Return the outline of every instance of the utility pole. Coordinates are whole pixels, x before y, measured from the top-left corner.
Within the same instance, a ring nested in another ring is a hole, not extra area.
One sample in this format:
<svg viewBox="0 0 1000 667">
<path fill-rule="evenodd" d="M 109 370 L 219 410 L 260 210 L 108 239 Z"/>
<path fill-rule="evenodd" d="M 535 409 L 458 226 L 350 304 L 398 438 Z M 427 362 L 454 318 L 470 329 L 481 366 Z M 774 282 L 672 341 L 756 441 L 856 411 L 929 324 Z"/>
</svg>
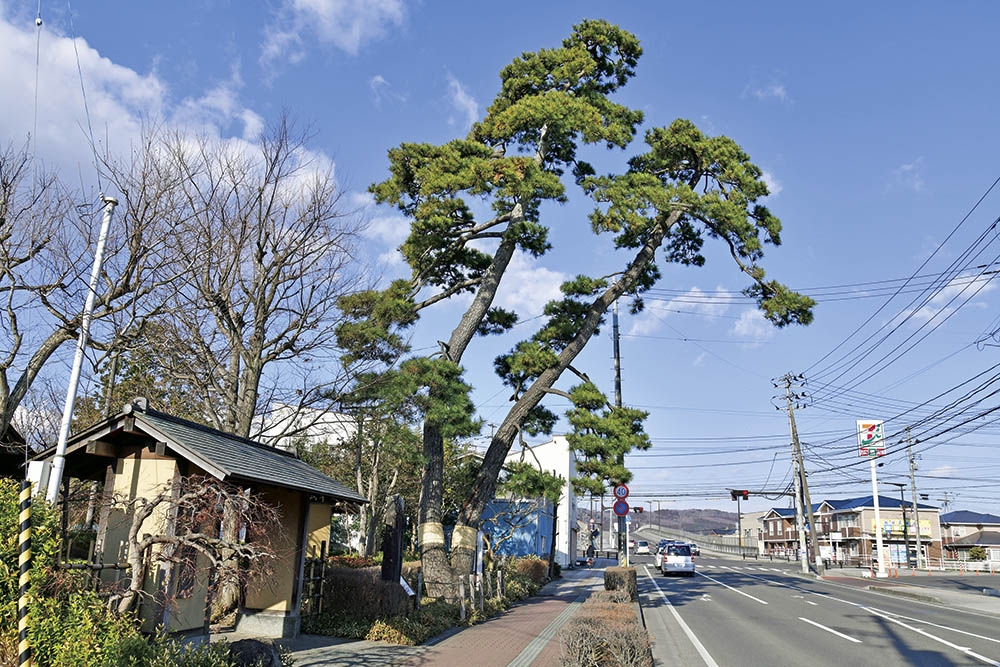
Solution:
<svg viewBox="0 0 1000 667">
<path fill-rule="evenodd" d="M 621 373 L 620 362 L 620 341 L 618 303 L 617 298 L 613 304 L 613 342 L 614 364 L 615 405 L 618 409 L 622 407 Z M 628 561 L 627 525 L 625 516 L 620 516 L 618 520 L 618 556 L 619 566 L 628 566 Z M 618 461 L 619 465 L 624 465 L 624 455 L 620 455 Z"/>
<path fill-rule="evenodd" d="M 915 472 L 916 468 L 910 436 L 910 426 L 906 428 L 907 437 L 907 448 L 909 460 L 912 501 L 912 508 L 914 519 L 914 527 L 916 539 L 916 556 L 918 569 L 924 567 L 925 563 L 922 551 L 922 540 L 920 530 L 920 523 L 918 505 L 918 495 L 915 480 Z"/>
<path fill-rule="evenodd" d="M 906 565 L 909 566 L 909 539 L 908 530 L 906 522 L 905 504 L 904 493 L 905 483 L 889 482 L 888 484 L 893 485 L 898 487 L 900 495 L 900 509 L 903 525 L 905 556 Z"/>
<path fill-rule="evenodd" d="M 808 485 L 794 414 L 793 398 L 797 398 L 791 391 L 793 375 L 789 374 L 784 377 L 786 393 L 786 400 L 793 450 L 793 455 L 797 464 L 797 490 L 801 490 L 802 498 L 797 498 L 800 507 L 804 503 L 810 529 L 810 541 L 813 549 L 815 566 L 818 574 L 822 574 L 824 569 L 821 555 L 818 544 L 817 526 L 814 519 Z M 805 544 L 804 536 L 800 536 L 800 544 Z M 803 572 L 808 572 L 808 565 L 804 564 Z M 803 562 L 807 564 L 807 559 L 803 556 Z M 798 515 L 802 515 L 801 508 Z M 805 530 L 803 524 L 801 530 Z"/>
</svg>

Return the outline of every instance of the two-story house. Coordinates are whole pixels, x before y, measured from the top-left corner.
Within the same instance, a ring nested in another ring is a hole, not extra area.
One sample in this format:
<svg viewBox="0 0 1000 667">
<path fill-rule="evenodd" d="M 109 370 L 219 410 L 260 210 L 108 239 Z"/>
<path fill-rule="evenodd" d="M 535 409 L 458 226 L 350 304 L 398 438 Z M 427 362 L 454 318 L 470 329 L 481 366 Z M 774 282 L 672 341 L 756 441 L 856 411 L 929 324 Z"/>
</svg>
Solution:
<svg viewBox="0 0 1000 667">
<path fill-rule="evenodd" d="M 879 495 L 881 526 L 876 527 L 873 495 L 849 499 L 831 499 L 815 504 L 812 509 L 817 528 L 817 540 L 822 558 L 835 562 L 858 565 L 870 564 L 876 545 L 876 530 L 882 531 L 883 547 L 889 562 L 902 564 L 907 562 L 906 545 L 908 541 L 911 556 L 916 554 L 918 527 L 922 552 L 924 558 L 940 558 L 942 554 L 941 527 L 937 507 L 921 504 L 917 505 L 920 516 L 919 527 L 914 524 L 911 503 Z M 764 523 L 765 551 L 782 555 L 797 550 L 798 533 L 796 529 L 795 510 L 788 508 L 774 508 L 761 519 Z"/>
<path fill-rule="evenodd" d="M 941 527 L 946 558 L 968 560 L 970 548 L 978 546 L 983 548 L 989 561 L 1000 561 L 1000 516 L 965 510 L 958 510 L 941 515 Z"/>
</svg>

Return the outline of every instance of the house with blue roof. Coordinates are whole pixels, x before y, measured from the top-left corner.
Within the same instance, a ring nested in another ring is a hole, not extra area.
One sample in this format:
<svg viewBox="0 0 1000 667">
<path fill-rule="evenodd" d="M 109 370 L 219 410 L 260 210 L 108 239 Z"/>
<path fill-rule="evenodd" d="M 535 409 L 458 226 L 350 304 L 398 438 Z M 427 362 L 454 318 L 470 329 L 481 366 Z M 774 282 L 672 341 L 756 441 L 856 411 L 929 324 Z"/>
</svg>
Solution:
<svg viewBox="0 0 1000 667">
<path fill-rule="evenodd" d="M 983 548 L 989 561 L 1000 562 L 1000 516 L 966 510 L 957 510 L 941 515 L 940 520 L 946 557 L 968 561 L 970 549 L 977 546 Z"/>
<path fill-rule="evenodd" d="M 941 523 L 938 507 L 920 503 L 916 506 L 919 522 L 914 519 L 913 503 L 879 494 L 880 526 L 876 526 L 874 496 L 868 495 L 846 499 L 826 499 L 812 506 L 817 532 L 817 539 L 821 557 L 832 562 L 865 566 L 871 563 L 876 545 L 876 530 L 881 530 L 886 558 L 893 563 L 904 564 L 915 559 L 919 539 L 920 552 L 926 558 L 940 558 L 942 554 L 942 540 Z M 773 555 L 797 557 L 799 546 L 798 527 L 794 508 L 773 508 L 762 516 L 764 551 Z M 805 528 L 807 537 L 811 528 L 808 524 Z"/>
</svg>

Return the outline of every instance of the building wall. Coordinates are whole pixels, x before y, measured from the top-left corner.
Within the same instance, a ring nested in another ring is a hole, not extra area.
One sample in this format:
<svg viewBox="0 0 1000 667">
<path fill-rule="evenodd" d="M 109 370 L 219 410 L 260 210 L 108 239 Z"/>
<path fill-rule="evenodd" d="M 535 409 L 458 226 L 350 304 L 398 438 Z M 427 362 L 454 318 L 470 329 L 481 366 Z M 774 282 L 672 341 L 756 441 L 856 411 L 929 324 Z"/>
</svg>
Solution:
<svg viewBox="0 0 1000 667">
<path fill-rule="evenodd" d="M 266 502 L 281 509 L 281 533 L 272 537 L 272 547 L 277 553 L 277 558 L 269 565 L 270 573 L 250 580 L 247 585 L 244 607 L 248 609 L 287 613 L 293 610 L 293 599 L 295 579 L 298 572 L 299 562 L 296 546 L 302 519 L 302 496 L 300 492 L 270 487 L 262 491 L 262 498 Z"/>
<path fill-rule="evenodd" d="M 507 461 L 525 461 L 538 466 L 543 470 L 557 474 L 565 480 L 562 496 L 558 505 L 556 547 L 556 562 L 565 567 L 569 566 L 574 562 L 577 546 L 577 499 L 570 481 L 576 476 L 575 457 L 565 436 L 558 435 L 548 442 L 532 446 L 531 451 L 519 450 L 511 452 L 507 457 Z"/>
<path fill-rule="evenodd" d="M 542 558 L 548 558 L 552 535 L 552 505 L 546 501 L 539 510 L 533 501 L 511 501 L 503 499 L 495 499 L 488 504 L 483 514 L 483 531 L 493 534 L 495 530 L 498 536 L 511 533 L 510 537 L 498 545 L 494 544 L 495 551 L 498 555 L 519 556 L 536 555 Z M 495 524 L 489 520 L 505 512 L 517 513 L 522 517 L 508 522 L 500 517 Z M 512 530 L 504 526 L 523 524 Z"/>
</svg>

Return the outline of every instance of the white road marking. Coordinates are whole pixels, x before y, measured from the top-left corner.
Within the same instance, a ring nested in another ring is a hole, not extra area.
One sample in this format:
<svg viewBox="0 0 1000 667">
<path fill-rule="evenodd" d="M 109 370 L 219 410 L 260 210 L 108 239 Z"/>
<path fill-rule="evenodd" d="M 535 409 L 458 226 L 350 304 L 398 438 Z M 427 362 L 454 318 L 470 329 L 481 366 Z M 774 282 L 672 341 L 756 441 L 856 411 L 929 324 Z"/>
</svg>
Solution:
<svg viewBox="0 0 1000 667">
<path fill-rule="evenodd" d="M 776 572 L 781 573 L 784 571 L 777 568 L 769 568 L 770 570 Z"/>
<path fill-rule="evenodd" d="M 799 620 L 803 621 L 840 637 L 855 643 L 862 643 L 861 640 L 852 637 L 833 629 L 811 620 L 803 617 L 799 617 Z"/>
<path fill-rule="evenodd" d="M 648 567 L 644 566 L 644 570 L 670 611 L 705 663 L 706 667 L 719 667 L 707 650 L 690 628 L 681 617 L 670 601 L 660 588 L 656 580 L 650 573 Z"/>
<path fill-rule="evenodd" d="M 872 610 L 914 622 L 920 623 L 966 635 L 996 643 L 1000 643 L 1000 639 L 985 636 L 939 624 L 933 622 L 911 617 L 908 616 L 871 607 Z"/>
<path fill-rule="evenodd" d="M 821 595 L 826 598 L 840 602 L 860 609 L 911 630 L 988 664 L 996 667 L 1000 667 L 1000 663 L 991 659 L 973 652 L 970 647 L 963 647 L 903 622 L 893 617 L 908 618 L 866 606 L 862 604 L 836 597 L 831 595 L 818 593 L 754 575 L 746 575 L 748 576 L 781 586 L 791 588 L 798 591 Z M 945 630 L 953 631 L 979 638 L 994 640 L 972 633 L 925 621 L 916 621 L 926 623 Z"/>
<path fill-rule="evenodd" d="M 892 622 L 963 653 L 995 667 L 1000 667 L 1000 662 L 995 661 L 972 651 L 970 647 L 963 647 L 958 645 L 920 629 L 916 628 L 886 614 L 881 614 L 870 608 L 860 605 L 856 605 L 862 609 L 891 622 Z"/>
<path fill-rule="evenodd" d="M 742 591 L 737 589 L 714 578 L 699 572 L 697 574 L 723 586 L 739 594 L 754 600 L 764 605 L 768 604 L 767 602 L 754 596 Z"/>
<path fill-rule="evenodd" d="M 818 603 L 809 600 L 805 600 L 805 602 L 809 604 L 814 606 L 818 606 Z"/>
</svg>

